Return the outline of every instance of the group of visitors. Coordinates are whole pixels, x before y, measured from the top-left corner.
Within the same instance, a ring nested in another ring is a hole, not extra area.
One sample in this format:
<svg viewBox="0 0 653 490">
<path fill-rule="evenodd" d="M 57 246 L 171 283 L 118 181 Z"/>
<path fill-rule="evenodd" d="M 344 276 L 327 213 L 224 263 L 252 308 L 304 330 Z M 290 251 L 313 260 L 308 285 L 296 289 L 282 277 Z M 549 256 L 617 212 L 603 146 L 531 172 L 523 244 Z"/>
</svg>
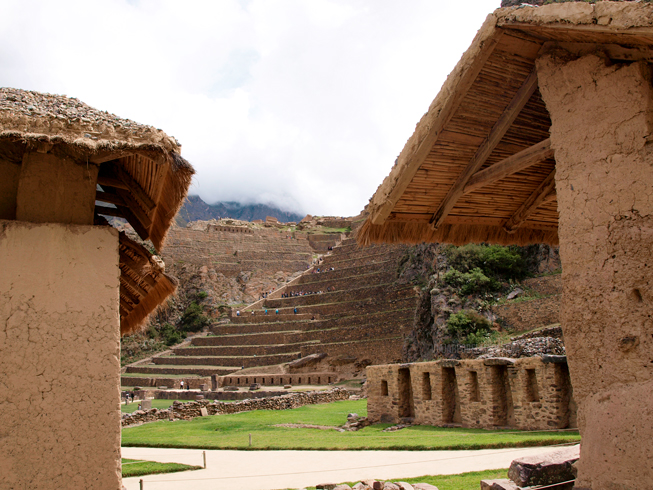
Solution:
<svg viewBox="0 0 653 490">
<path fill-rule="evenodd" d="M 313 273 L 317 273 L 324 272 L 333 271 L 336 269 L 333 267 L 332 267 L 325 269 L 317 268 L 313 270 Z"/>
<path fill-rule="evenodd" d="M 320 291 L 314 292 L 303 292 L 305 291 L 291 292 L 282 294 L 282 298 L 295 297 L 310 295 L 315 294 L 322 294 L 323 292 L 321 289 Z"/>
</svg>

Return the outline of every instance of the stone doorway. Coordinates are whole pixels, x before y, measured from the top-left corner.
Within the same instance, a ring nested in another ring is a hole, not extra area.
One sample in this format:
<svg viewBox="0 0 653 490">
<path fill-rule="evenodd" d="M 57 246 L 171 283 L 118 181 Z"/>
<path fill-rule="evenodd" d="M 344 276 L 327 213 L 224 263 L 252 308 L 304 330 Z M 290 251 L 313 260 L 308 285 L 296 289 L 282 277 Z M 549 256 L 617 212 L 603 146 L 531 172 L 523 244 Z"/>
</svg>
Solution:
<svg viewBox="0 0 653 490">
<path fill-rule="evenodd" d="M 399 410 L 399 417 L 402 419 L 413 419 L 415 415 L 415 411 L 412 387 L 410 368 L 400 368 L 398 371 L 398 386 L 400 403 Z"/>
<path fill-rule="evenodd" d="M 461 424 L 462 422 L 459 393 L 456 373 L 455 368 L 449 367 L 444 367 L 442 370 L 442 422 L 445 424 Z"/>
<path fill-rule="evenodd" d="M 501 427 L 504 426 L 515 426 L 514 413 L 514 408 L 509 378 L 508 367 L 504 365 L 492 366 L 494 382 L 493 385 L 493 425 Z"/>
</svg>

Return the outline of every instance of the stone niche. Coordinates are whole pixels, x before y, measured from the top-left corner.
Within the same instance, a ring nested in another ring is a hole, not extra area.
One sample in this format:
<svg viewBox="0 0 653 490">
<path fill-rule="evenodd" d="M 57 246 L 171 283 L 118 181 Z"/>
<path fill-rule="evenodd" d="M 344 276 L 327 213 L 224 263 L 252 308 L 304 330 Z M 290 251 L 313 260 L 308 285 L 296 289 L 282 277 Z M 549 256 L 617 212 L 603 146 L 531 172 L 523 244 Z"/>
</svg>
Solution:
<svg viewBox="0 0 653 490">
<path fill-rule="evenodd" d="M 565 356 L 546 356 L 520 359 L 449 360 L 419 363 L 369 366 L 367 370 L 368 390 L 368 418 L 373 422 L 395 423 L 408 422 L 424 425 L 484 428 L 508 427 L 527 430 L 563 429 L 576 427 L 576 408 Z"/>
</svg>

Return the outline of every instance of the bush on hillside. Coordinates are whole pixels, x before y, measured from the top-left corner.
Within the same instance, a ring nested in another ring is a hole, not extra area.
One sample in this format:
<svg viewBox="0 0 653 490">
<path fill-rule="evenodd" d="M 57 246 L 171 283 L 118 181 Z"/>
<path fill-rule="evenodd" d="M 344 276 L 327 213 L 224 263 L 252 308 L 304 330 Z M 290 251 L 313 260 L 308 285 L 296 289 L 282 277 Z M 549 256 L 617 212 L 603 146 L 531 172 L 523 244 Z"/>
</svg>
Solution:
<svg viewBox="0 0 653 490">
<path fill-rule="evenodd" d="M 527 273 L 527 264 L 520 247 L 506 247 L 498 245 L 489 245 L 470 244 L 458 247 L 447 247 L 444 252 L 451 267 L 463 273 L 469 272 L 475 269 L 479 269 L 488 277 L 497 280 L 518 280 L 524 278 Z"/>
<path fill-rule="evenodd" d="M 179 328 L 185 332 L 196 332 L 209 325 L 210 324 L 210 320 L 204 313 L 201 305 L 193 301 L 185 310 L 179 322 Z"/>
<path fill-rule="evenodd" d="M 467 272 L 461 272 L 456 269 L 451 269 L 442 276 L 445 283 L 459 290 L 462 295 L 468 295 L 485 292 L 494 291 L 500 287 L 498 282 L 486 276 L 480 268 L 475 268 Z"/>
<path fill-rule="evenodd" d="M 162 341 L 168 346 L 176 345 L 180 343 L 184 340 L 186 336 L 177 330 L 176 331 L 175 327 L 168 323 L 164 323 L 160 328 L 160 333 Z"/>
<path fill-rule="evenodd" d="M 480 343 L 490 337 L 491 323 L 484 317 L 478 313 L 472 310 L 463 310 L 456 313 L 452 314 L 447 321 L 447 330 L 452 342 L 470 345 Z"/>
</svg>

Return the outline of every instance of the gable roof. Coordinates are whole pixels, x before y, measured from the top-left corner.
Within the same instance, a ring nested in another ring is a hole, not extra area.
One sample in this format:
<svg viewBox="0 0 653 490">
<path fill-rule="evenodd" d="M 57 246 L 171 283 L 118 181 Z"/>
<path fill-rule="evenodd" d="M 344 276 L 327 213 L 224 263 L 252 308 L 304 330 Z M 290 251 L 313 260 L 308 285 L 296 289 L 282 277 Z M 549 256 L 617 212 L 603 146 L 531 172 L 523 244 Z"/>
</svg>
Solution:
<svg viewBox="0 0 653 490">
<path fill-rule="evenodd" d="M 555 188 L 555 159 L 549 138 L 550 118 L 537 86 L 536 60 L 542 53 L 563 50 L 567 56 L 597 53 L 611 63 L 653 59 L 653 5 L 640 3 L 604 2 L 593 4 L 574 2 L 535 7 L 517 7 L 500 9 L 489 15 L 471 45 L 448 78 L 402 151 L 390 173 L 374 194 L 366 208 L 368 217 L 357 236 L 361 245 L 379 242 L 440 242 L 449 243 L 488 242 L 504 244 L 558 243 L 558 218 Z"/>
</svg>

